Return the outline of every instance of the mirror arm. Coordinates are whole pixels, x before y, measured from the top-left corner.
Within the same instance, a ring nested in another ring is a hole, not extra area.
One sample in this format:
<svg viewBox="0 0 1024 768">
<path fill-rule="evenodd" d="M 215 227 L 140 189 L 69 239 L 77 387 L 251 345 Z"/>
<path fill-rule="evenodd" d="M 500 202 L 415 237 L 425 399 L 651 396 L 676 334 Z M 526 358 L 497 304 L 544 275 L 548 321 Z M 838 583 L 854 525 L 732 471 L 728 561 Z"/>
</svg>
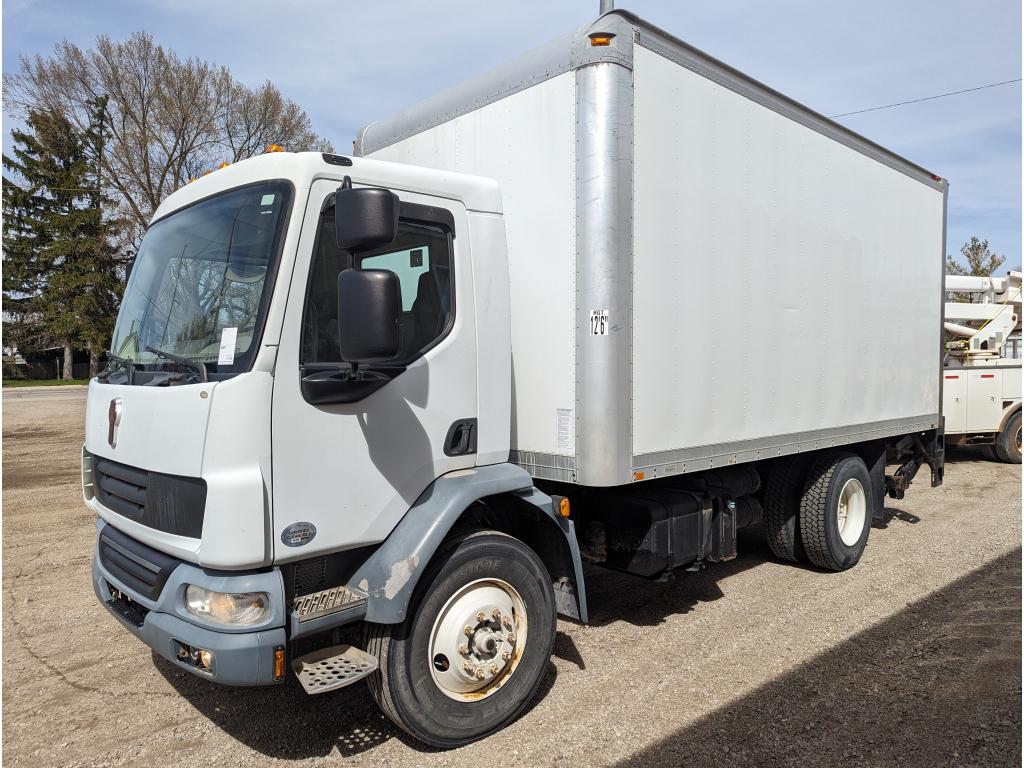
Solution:
<svg viewBox="0 0 1024 768">
<path fill-rule="evenodd" d="M 308 373 L 302 372 L 300 387 L 304 399 L 311 404 L 318 405 L 343 404 L 357 402 L 366 398 L 407 370 L 404 366 L 389 367 L 386 371 L 363 368 L 358 378 L 342 365 L 337 368 L 312 371 Z"/>
</svg>

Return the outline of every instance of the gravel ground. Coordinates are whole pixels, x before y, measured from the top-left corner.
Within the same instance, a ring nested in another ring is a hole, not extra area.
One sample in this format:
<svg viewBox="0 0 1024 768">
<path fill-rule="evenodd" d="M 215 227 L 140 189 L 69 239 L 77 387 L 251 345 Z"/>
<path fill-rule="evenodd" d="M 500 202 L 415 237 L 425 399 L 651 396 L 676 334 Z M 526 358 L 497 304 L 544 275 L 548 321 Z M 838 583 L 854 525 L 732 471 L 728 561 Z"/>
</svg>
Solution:
<svg viewBox="0 0 1024 768">
<path fill-rule="evenodd" d="M 540 701 L 507 731 L 450 753 L 427 750 L 408 740 L 378 714 L 363 685 L 309 698 L 294 681 L 279 689 L 229 690 L 194 678 L 152 655 L 96 603 L 88 573 L 94 529 L 78 488 L 78 456 L 83 433 L 84 393 L 57 391 L 43 395 L 3 396 L 3 756 L 5 766 L 407 765 L 500 765 L 1021 766 L 1021 468 L 988 462 L 968 452 L 951 455 L 944 487 L 929 489 L 926 472 L 875 528 L 859 567 L 835 575 L 773 562 L 757 538 L 745 536 L 738 560 L 670 583 L 650 583 L 599 570 L 590 573 L 591 626 L 559 622 L 555 653 Z"/>
</svg>

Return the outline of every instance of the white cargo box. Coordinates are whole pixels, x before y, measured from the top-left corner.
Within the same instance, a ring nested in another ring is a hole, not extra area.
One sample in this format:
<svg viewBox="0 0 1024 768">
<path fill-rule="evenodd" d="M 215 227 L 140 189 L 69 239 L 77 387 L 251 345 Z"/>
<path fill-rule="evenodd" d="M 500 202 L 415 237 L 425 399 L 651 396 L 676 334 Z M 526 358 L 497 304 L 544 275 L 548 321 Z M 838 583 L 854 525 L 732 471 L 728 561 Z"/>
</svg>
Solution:
<svg viewBox="0 0 1024 768">
<path fill-rule="evenodd" d="M 939 425 L 946 181 L 753 80 L 626 12 L 615 12 L 498 70 L 361 130 L 356 154 L 496 178 L 501 187 L 509 243 L 513 374 L 512 457 L 535 477 L 604 486 L 930 429 Z M 608 46 L 590 45 L 593 32 L 614 34 Z"/>
</svg>

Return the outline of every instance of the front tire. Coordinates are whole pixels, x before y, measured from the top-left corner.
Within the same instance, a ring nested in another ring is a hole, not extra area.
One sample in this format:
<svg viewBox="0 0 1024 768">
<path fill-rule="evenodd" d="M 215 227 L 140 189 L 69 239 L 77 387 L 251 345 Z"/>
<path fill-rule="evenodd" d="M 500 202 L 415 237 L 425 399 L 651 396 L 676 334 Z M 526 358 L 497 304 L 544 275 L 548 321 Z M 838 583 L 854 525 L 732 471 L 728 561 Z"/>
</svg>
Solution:
<svg viewBox="0 0 1024 768">
<path fill-rule="evenodd" d="M 800 502 L 800 533 L 803 546 L 809 560 L 819 567 L 834 571 L 841 571 L 853 567 L 859 560 L 864 550 L 875 510 L 872 500 L 870 475 L 864 462 L 859 456 L 847 453 L 832 453 L 823 456 L 813 463 L 806 477 Z"/>
<path fill-rule="evenodd" d="M 411 736 L 433 747 L 452 748 L 480 739 L 506 726 L 520 715 L 536 695 L 546 672 L 554 641 L 556 621 L 553 589 L 547 570 L 535 553 L 518 539 L 496 531 L 480 531 L 454 539 L 436 555 L 417 588 L 407 620 L 395 625 L 367 624 L 366 649 L 379 658 L 379 671 L 368 679 L 370 692 L 386 715 Z"/>
<path fill-rule="evenodd" d="M 1022 423 L 1021 412 L 1017 411 L 1007 422 L 1005 427 L 996 437 L 993 449 L 998 459 L 1006 463 L 1021 464 L 1022 459 L 1021 438 Z"/>
</svg>

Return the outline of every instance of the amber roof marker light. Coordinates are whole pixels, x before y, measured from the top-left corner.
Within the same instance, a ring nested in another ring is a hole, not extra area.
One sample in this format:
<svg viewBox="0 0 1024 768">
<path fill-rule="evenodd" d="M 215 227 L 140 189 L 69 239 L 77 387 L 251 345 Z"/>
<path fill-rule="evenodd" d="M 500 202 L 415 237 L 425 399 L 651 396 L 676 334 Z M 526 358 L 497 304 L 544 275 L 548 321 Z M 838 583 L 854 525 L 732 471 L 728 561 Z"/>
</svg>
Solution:
<svg viewBox="0 0 1024 768">
<path fill-rule="evenodd" d="M 610 45 L 612 40 L 616 35 L 614 33 L 598 32 L 588 34 L 591 46 L 598 47 Z"/>
</svg>

